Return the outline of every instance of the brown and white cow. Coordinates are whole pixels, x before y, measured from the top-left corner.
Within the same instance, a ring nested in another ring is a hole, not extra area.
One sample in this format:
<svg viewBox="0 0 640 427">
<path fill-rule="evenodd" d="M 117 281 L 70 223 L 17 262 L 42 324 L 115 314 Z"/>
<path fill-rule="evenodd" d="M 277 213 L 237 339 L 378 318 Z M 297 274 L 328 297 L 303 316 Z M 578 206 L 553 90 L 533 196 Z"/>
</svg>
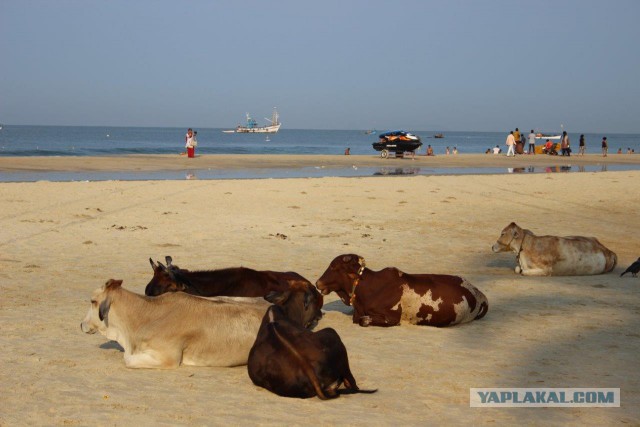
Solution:
<svg viewBox="0 0 640 427">
<path fill-rule="evenodd" d="M 377 390 L 360 390 L 350 370 L 346 349 L 335 329 L 327 328 L 314 332 L 302 328 L 289 320 L 280 306 L 270 306 L 263 319 L 254 344 L 249 354 L 248 365 L 248 373 L 253 383 L 278 395 L 287 397 L 306 398 L 317 396 L 321 399 L 334 398 L 346 393 L 371 393 Z M 345 384 L 345 389 L 340 389 L 341 384 Z"/>
<path fill-rule="evenodd" d="M 245 364 L 263 318 L 270 304 L 264 298 L 224 297 L 203 298 L 180 292 L 163 294 L 157 297 L 145 297 L 122 288 L 122 280 L 111 280 L 93 292 L 90 309 L 81 324 L 81 331 L 90 334 L 100 332 L 109 339 L 117 341 L 123 348 L 125 364 L 128 368 L 175 368 L 182 364 L 194 366 L 236 366 Z M 275 303 L 282 304 L 289 319 L 296 324 L 302 326 L 309 323 L 309 316 L 315 318 L 318 308 L 303 306 L 303 293 L 286 292 L 271 294 L 269 298 Z"/>
<path fill-rule="evenodd" d="M 315 285 L 325 295 L 335 291 L 343 302 L 354 307 L 353 322 L 365 326 L 393 326 L 403 323 L 441 327 L 463 323 L 484 317 L 488 309 L 488 301 L 484 294 L 462 277 L 438 274 L 407 274 L 395 268 L 386 268 L 377 272 L 366 268 L 363 258 L 353 254 L 345 254 L 335 258 Z"/>
<path fill-rule="evenodd" d="M 501 234 L 497 241 L 492 247 L 493 252 L 504 252 L 511 251 L 517 254 L 516 260 L 518 264 L 515 268 L 516 273 L 529 276 L 563 276 L 593 275 L 611 272 L 617 264 L 617 255 L 603 245 L 594 237 L 572 236 L 561 237 L 555 236 L 537 236 L 529 230 L 520 227 L 513 222 L 502 230 Z"/>
</svg>

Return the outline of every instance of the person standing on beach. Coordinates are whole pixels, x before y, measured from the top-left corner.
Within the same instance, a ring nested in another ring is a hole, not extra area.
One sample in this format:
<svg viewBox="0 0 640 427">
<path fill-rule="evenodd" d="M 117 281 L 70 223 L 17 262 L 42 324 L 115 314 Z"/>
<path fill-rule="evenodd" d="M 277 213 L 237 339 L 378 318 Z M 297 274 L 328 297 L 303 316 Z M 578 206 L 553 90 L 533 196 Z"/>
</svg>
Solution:
<svg viewBox="0 0 640 427">
<path fill-rule="evenodd" d="M 521 142 L 521 134 L 519 130 L 519 128 L 516 128 L 513 134 L 516 143 Z"/>
<path fill-rule="evenodd" d="M 561 145 L 561 155 L 564 156 L 570 156 L 570 143 L 568 135 L 566 131 L 564 131 L 562 136 Z"/>
<path fill-rule="evenodd" d="M 602 153 L 603 157 L 607 157 L 608 147 L 607 136 L 603 137 L 601 145 L 602 145 Z"/>
<path fill-rule="evenodd" d="M 579 144 L 579 155 L 584 156 L 586 147 L 585 144 L 585 139 L 584 134 L 582 134 L 580 135 Z"/>
<path fill-rule="evenodd" d="M 187 149 L 187 153 L 188 157 L 193 158 L 195 153 L 193 143 L 193 139 L 194 135 L 193 130 L 189 128 L 186 135 L 185 136 L 185 148 Z"/>
<path fill-rule="evenodd" d="M 535 134 L 533 128 L 528 136 L 529 147 L 528 148 L 528 154 L 534 154 L 535 156 Z"/>
<path fill-rule="evenodd" d="M 508 149 L 506 156 L 508 157 L 511 156 L 515 156 L 514 148 L 516 141 L 514 136 L 514 132 L 512 130 L 508 136 L 506 140 L 506 144 Z"/>
</svg>

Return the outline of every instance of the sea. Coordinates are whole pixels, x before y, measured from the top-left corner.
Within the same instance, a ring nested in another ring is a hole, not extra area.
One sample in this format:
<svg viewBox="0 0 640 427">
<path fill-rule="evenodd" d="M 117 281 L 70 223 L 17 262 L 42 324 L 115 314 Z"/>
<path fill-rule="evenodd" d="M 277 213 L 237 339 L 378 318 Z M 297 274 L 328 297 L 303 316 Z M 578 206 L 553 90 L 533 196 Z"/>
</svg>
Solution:
<svg viewBox="0 0 640 427">
<path fill-rule="evenodd" d="M 3 125 L 0 131 L 0 156 L 104 156 L 146 154 L 177 154 L 184 151 L 184 136 L 187 128 L 150 127 L 66 126 L 47 126 Z M 277 134 L 250 134 L 228 133 L 218 128 L 194 128 L 198 133 L 197 154 L 275 154 L 342 155 L 348 147 L 352 155 L 378 155 L 371 145 L 385 130 L 335 130 L 281 129 Z M 456 148 L 459 154 L 482 153 L 497 145 L 505 150 L 506 132 L 488 132 L 421 130 L 406 129 L 412 133 L 419 136 L 423 143 L 419 153 L 423 155 L 428 145 L 432 146 L 436 155 L 444 154 L 447 146 L 451 151 Z M 603 134 L 589 133 L 585 135 L 588 153 L 600 152 L 600 142 L 603 136 L 607 136 L 610 153 L 615 153 L 619 148 L 626 152 L 631 149 L 640 154 L 640 134 Z M 246 171 L 222 172 L 210 171 L 206 173 L 199 171 L 197 178 L 267 178 L 290 177 L 292 171 Z M 157 172 L 142 176 L 138 174 L 92 174 L 87 180 L 126 179 L 182 179 L 196 176 L 190 170 L 183 173 Z M 293 172 L 297 176 L 351 176 L 404 174 L 402 170 L 347 170 L 339 171 L 305 170 Z M 9 175 L 0 169 L 0 181 L 26 181 L 42 179 L 63 180 L 84 179 L 76 174 L 57 173 L 24 175 L 20 178 L 14 173 Z M 406 173 L 505 173 L 511 171 L 491 168 L 440 171 L 432 169 L 417 170 L 408 168 Z M 576 150 L 580 133 L 569 133 L 572 145 Z M 435 138 L 435 134 L 443 134 L 443 138 Z M 615 169 L 614 165 L 609 165 L 609 170 Z"/>
</svg>

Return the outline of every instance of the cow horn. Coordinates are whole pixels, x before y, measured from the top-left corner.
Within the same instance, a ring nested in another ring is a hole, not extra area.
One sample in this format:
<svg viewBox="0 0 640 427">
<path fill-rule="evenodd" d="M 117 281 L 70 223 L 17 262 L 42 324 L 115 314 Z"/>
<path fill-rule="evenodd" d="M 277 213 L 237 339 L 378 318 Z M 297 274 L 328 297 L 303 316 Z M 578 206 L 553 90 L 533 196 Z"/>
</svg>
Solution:
<svg viewBox="0 0 640 427">
<path fill-rule="evenodd" d="M 151 259 L 153 258 L 149 258 L 149 261 L 151 265 L 153 270 L 157 269 L 156 268 L 156 266 L 153 260 Z"/>
</svg>

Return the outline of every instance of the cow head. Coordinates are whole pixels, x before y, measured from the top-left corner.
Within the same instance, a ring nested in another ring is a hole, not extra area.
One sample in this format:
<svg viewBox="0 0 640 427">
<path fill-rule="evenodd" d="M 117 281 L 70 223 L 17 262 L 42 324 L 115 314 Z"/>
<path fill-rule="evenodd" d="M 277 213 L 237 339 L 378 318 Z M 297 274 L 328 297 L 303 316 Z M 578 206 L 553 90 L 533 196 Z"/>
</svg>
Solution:
<svg viewBox="0 0 640 427">
<path fill-rule="evenodd" d="M 363 258 L 354 254 L 345 254 L 337 257 L 332 261 L 327 269 L 316 283 L 317 288 L 325 295 L 335 291 L 345 304 L 350 305 L 350 298 L 354 290 L 354 286 L 364 270 L 365 266 L 365 262 Z"/>
<path fill-rule="evenodd" d="M 185 291 L 186 287 L 185 282 L 180 281 L 178 276 L 180 271 L 179 267 L 172 265 L 172 259 L 170 256 L 166 256 L 167 267 L 158 261 L 156 265 L 151 258 L 149 260 L 154 273 L 152 278 L 145 288 L 145 295 L 150 296 L 157 296 L 169 292 Z"/>
<path fill-rule="evenodd" d="M 116 290 L 120 288 L 122 284 L 122 280 L 109 279 L 102 287 L 95 290 L 92 295 L 91 300 L 91 305 L 87 314 L 81 323 L 81 330 L 86 333 L 93 334 L 99 331 L 104 332 L 108 326 L 108 316 L 112 301 L 111 294 Z"/>
<path fill-rule="evenodd" d="M 513 222 L 503 229 L 500 236 L 497 241 L 492 247 L 493 252 L 503 252 L 512 251 L 518 253 L 521 247 L 524 236 L 524 230 Z"/>
<path fill-rule="evenodd" d="M 282 292 L 271 292 L 264 298 L 268 301 L 281 307 L 289 320 L 296 324 L 305 328 L 312 328 L 322 316 L 321 308 L 323 301 L 322 296 L 310 283 L 306 289 L 292 289 Z"/>
</svg>

